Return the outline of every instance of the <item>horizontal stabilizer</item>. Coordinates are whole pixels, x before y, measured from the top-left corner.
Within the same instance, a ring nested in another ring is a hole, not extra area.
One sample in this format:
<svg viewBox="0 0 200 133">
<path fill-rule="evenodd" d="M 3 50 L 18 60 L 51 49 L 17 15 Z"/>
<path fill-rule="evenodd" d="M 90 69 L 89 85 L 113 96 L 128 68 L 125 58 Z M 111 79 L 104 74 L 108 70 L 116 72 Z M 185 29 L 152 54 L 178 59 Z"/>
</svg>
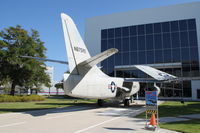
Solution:
<svg viewBox="0 0 200 133">
<path fill-rule="evenodd" d="M 56 60 L 49 59 L 36 57 L 28 56 L 19 56 L 23 58 L 27 58 L 34 59 L 44 61 L 52 62 L 64 64 L 68 64 L 68 62 Z"/>
<path fill-rule="evenodd" d="M 135 67 L 144 72 L 155 79 L 161 81 L 168 81 L 166 80 L 171 81 L 178 79 L 177 78 L 177 77 L 172 75 L 156 69 L 148 66 L 140 65 L 135 65 Z"/>
<path fill-rule="evenodd" d="M 118 49 L 114 48 L 111 48 L 105 51 L 90 58 L 84 61 L 77 65 L 80 66 L 89 67 L 90 68 L 104 60 L 109 57 L 118 52 Z"/>
</svg>

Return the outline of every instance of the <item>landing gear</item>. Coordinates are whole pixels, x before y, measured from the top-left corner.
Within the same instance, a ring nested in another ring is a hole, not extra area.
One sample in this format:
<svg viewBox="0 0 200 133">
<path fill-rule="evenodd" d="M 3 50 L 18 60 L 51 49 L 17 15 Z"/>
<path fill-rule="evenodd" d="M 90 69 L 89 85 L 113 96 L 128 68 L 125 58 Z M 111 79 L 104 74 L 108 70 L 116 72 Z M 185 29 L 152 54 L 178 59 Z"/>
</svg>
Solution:
<svg viewBox="0 0 200 133">
<path fill-rule="evenodd" d="M 97 99 L 99 100 L 97 102 L 98 106 L 102 107 L 103 106 L 103 102 L 105 102 L 101 99 Z"/>
<path fill-rule="evenodd" d="M 130 105 L 130 99 L 124 99 L 124 105 L 125 107 L 129 107 Z"/>
</svg>

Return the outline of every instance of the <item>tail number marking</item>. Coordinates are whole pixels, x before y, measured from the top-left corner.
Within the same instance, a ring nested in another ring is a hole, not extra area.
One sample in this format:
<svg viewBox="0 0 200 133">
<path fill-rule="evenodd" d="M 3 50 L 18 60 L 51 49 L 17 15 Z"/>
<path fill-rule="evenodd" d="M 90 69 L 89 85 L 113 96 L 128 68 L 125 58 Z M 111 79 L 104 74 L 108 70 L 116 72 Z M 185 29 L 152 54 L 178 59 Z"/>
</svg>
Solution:
<svg viewBox="0 0 200 133">
<path fill-rule="evenodd" d="M 86 53 L 86 49 L 78 47 L 74 47 L 74 49 L 76 52 L 85 53 Z"/>
</svg>

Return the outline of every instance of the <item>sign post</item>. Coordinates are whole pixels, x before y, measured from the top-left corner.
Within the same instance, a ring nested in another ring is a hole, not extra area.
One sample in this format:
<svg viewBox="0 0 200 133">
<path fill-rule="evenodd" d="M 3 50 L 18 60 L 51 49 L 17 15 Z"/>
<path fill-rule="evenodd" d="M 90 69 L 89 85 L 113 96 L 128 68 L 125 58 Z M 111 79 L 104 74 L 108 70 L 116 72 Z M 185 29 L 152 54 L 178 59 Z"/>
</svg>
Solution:
<svg viewBox="0 0 200 133">
<path fill-rule="evenodd" d="M 146 107 L 146 124 L 145 126 L 146 128 L 155 130 L 158 126 L 158 100 L 157 91 L 145 91 Z M 148 122 L 149 118 L 150 118 L 150 122 Z M 148 117 L 149 115 L 150 117 Z"/>
</svg>

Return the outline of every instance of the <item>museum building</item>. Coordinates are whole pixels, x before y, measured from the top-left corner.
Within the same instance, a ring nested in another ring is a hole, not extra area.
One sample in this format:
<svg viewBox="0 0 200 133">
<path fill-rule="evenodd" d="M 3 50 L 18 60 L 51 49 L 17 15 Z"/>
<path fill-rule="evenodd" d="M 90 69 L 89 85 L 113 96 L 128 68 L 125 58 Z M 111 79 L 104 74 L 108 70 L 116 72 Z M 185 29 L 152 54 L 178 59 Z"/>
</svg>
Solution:
<svg viewBox="0 0 200 133">
<path fill-rule="evenodd" d="M 101 62 L 102 71 L 111 76 L 131 78 L 149 78 L 148 75 L 136 69 L 133 65 L 147 65 L 174 75 L 181 78 L 181 82 L 166 83 L 158 84 L 161 88 L 160 98 L 171 99 L 178 99 L 182 98 L 196 100 L 200 99 L 200 71 L 199 66 L 200 30 L 200 1 L 191 3 L 154 8 L 145 9 L 126 12 L 90 18 L 87 19 L 86 23 L 85 42 L 92 56 L 93 56 L 110 48 L 116 48 L 120 51 L 118 53 Z M 153 83 L 140 83 L 141 88 L 138 93 L 140 98 L 144 97 L 144 91 L 149 90 L 153 87 Z"/>
</svg>

